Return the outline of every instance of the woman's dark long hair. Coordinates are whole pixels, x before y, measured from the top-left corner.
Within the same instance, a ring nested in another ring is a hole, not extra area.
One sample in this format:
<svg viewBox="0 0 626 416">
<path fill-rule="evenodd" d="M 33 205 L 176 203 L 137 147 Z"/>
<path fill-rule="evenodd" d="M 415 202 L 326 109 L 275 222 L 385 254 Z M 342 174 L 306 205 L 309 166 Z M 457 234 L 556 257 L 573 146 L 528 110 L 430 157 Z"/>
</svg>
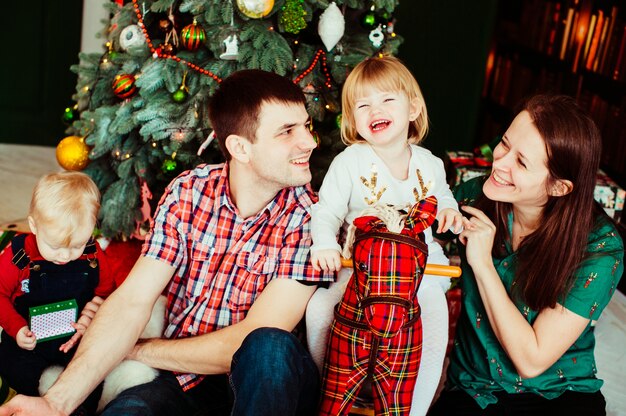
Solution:
<svg viewBox="0 0 626 416">
<path fill-rule="evenodd" d="M 550 196 L 544 207 L 539 228 L 523 240 L 518 248 L 518 260 L 513 294 L 534 310 L 552 307 L 567 293 L 573 281 L 573 274 L 585 257 L 588 236 L 594 225 L 594 219 L 601 211 L 594 202 L 593 195 L 601 153 L 601 137 L 596 125 L 571 97 L 556 95 L 539 95 L 531 98 L 522 106 L 521 111 L 527 111 L 544 141 L 547 154 L 548 179 L 546 183 L 547 189 L 551 189 L 557 180 L 569 180 L 574 186 L 569 194 L 560 197 Z M 502 257 L 504 244 L 510 235 L 507 218 L 512 209 L 512 204 L 488 200 L 485 196 L 479 202 L 478 207 L 484 210 L 494 222 L 497 228 L 493 252 L 494 257 Z"/>
</svg>

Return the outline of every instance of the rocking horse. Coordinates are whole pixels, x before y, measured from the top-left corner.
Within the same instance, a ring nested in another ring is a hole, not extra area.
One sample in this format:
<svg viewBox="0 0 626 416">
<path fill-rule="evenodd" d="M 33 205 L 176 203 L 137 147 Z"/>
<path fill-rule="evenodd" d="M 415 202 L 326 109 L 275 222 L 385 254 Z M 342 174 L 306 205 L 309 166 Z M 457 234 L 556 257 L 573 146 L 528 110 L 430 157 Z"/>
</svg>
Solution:
<svg viewBox="0 0 626 416">
<path fill-rule="evenodd" d="M 320 408 L 320 415 L 347 415 L 366 381 L 371 381 L 375 415 L 408 415 L 421 357 L 422 329 L 417 293 L 425 268 L 429 251 L 422 232 L 436 220 L 437 200 L 433 195 L 419 201 L 405 214 L 393 207 L 378 205 L 368 208 L 360 217 L 356 218 L 348 231 L 343 256 L 347 258 L 352 257 L 353 274 L 341 301 L 336 307 L 325 361 L 323 383 L 323 396 Z"/>
</svg>

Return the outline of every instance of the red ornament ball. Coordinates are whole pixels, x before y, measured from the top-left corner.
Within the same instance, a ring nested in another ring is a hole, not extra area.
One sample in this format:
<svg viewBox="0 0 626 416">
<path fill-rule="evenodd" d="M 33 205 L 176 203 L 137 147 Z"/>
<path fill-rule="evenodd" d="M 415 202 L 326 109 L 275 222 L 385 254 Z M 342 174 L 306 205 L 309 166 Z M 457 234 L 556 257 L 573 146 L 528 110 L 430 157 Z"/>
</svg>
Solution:
<svg viewBox="0 0 626 416">
<path fill-rule="evenodd" d="M 195 20 L 193 23 L 184 27 L 181 32 L 180 38 L 180 42 L 186 50 L 194 51 L 198 49 L 204 43 L 206 35 L 204 29 L 198 25 Z"/>
<path fill-rule="evenodd" d="M 112 86 L 113 91 L 116 96 L 123 99 L 127 98 L 133 95 L 136 91 L 135 81 L 135 77 L 131 74 L 122 74 L 115 77 Z"/>
</svg>

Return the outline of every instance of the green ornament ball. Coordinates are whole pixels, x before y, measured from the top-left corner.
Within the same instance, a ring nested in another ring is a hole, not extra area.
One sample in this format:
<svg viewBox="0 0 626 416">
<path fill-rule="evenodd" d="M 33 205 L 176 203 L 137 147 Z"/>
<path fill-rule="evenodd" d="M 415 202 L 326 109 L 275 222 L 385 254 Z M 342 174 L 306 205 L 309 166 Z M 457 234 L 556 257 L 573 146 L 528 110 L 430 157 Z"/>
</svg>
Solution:
<svg viewBox="0 0 626 416">
<path fill-rule="evenodd" d="M 66 124 L 71 124 L 76 118 L 76 113 L 72 107 L 66 107 L 64 111 L 62 117 L 62 121 Z"/>
<path fill-rule="evenodd" d="M 113 51 L 109 51 L 108 55 L 110 60 L 114 60 L 118 57 L 118 53 L 119 52 L 111 50 Z"/>
<path fill-rule="evenodd" d="M 372 29 L 376 26 L 377 22 L 377 18 L 375 13 L 373 11 L 369 11 L 364 13 L 361 17 L 361 21 L 360 22 L 363 27 L 367 29 Z"/>
<path fill-rule="evenodd" d="M 177 162 L 175 160 L 171 159 L 168 159 L 164 160 L 162 165 L 161 168 L 162 172 L 166 174 L 171 173 L 176 170 L 177 166 Z"/>
<path fill-rule="evenodd" d="M 188 98 L 188 94 L 186 90 L 182 88 L 181 88 L 177 90 L 171 95 L 173 101 L 178 103 L 182 103 L 183 102 Z"/>
<path fill-rule="evenodd" d="M 335 121 L 338 128 L 341 128 L 342 118 L 342 113 L 339 113 L 336 117 Z"/>
<path fill-rule="evenodd" d="M 376 15 L 376 24 L 387 25 L 392 19 L 391 15 L 388 12 L 384 11 Z"/>
</svg>

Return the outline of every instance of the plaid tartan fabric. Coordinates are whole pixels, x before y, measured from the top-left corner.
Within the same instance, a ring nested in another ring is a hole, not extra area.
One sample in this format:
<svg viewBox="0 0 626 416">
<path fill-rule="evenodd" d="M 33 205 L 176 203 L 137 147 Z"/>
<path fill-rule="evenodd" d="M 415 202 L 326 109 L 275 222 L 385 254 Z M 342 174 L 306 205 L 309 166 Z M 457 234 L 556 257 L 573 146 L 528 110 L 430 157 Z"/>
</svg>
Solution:
<svg viewBox="0 0 626 416">
<path fill-rule="evenodd" d="M 408 415 L 421 357 L 422 330 L 417 293 L 429 251 L 424 243 L 418 247 L 395 238 L 396 234 L 388 232 L 382 221 L 374 217 L 358 217 L 354 222 L 360 232 L 376 231 L 390 234 L 388 238 L 378 236 L 357 240 L 353 247 L 354 271 L 344 295 L 336 310 L 336 316 L 332 325 L 324 370 L 323 395 L 320 407 L 320 415 L 336 416 L 348 414 L 356 397 L 368 376 L 372 376 L 374 405 L 376 415 Z M 429 197 L 414 206 L 408 216 L 401 235 L 423 240 L 423 230 L 430 226 L 435 219 L 437 204 L 436 197 Z"/>
<path fill-rule="evenodd" d="M 154 220 L 154 226 L 143 247 L 142 255 L 168 263 L 177 269 L 167 289 L 168 303 L 168 323 L 164 334 L 165 338 L 184 338 L 212 332 L 243 320 L 255 300 L 272 279 L 291 279 L 316 282 L 332 280 L 332 275 L 314 271 L 310 259 L 310 220 L 309 207 L 316 201 L 310 187 L 293 187 L 282 189 L 269 204 L 254 217 L 242 219 L 231 199 L 228 177 L 228 164 L 218 165 L 202 165 L 183 173 L 169 185 L 161 199 Z M 200 382 L 204 376 L 193 374 L 178 374 L 178 380 L 186 391 Z"/>
</svg>

